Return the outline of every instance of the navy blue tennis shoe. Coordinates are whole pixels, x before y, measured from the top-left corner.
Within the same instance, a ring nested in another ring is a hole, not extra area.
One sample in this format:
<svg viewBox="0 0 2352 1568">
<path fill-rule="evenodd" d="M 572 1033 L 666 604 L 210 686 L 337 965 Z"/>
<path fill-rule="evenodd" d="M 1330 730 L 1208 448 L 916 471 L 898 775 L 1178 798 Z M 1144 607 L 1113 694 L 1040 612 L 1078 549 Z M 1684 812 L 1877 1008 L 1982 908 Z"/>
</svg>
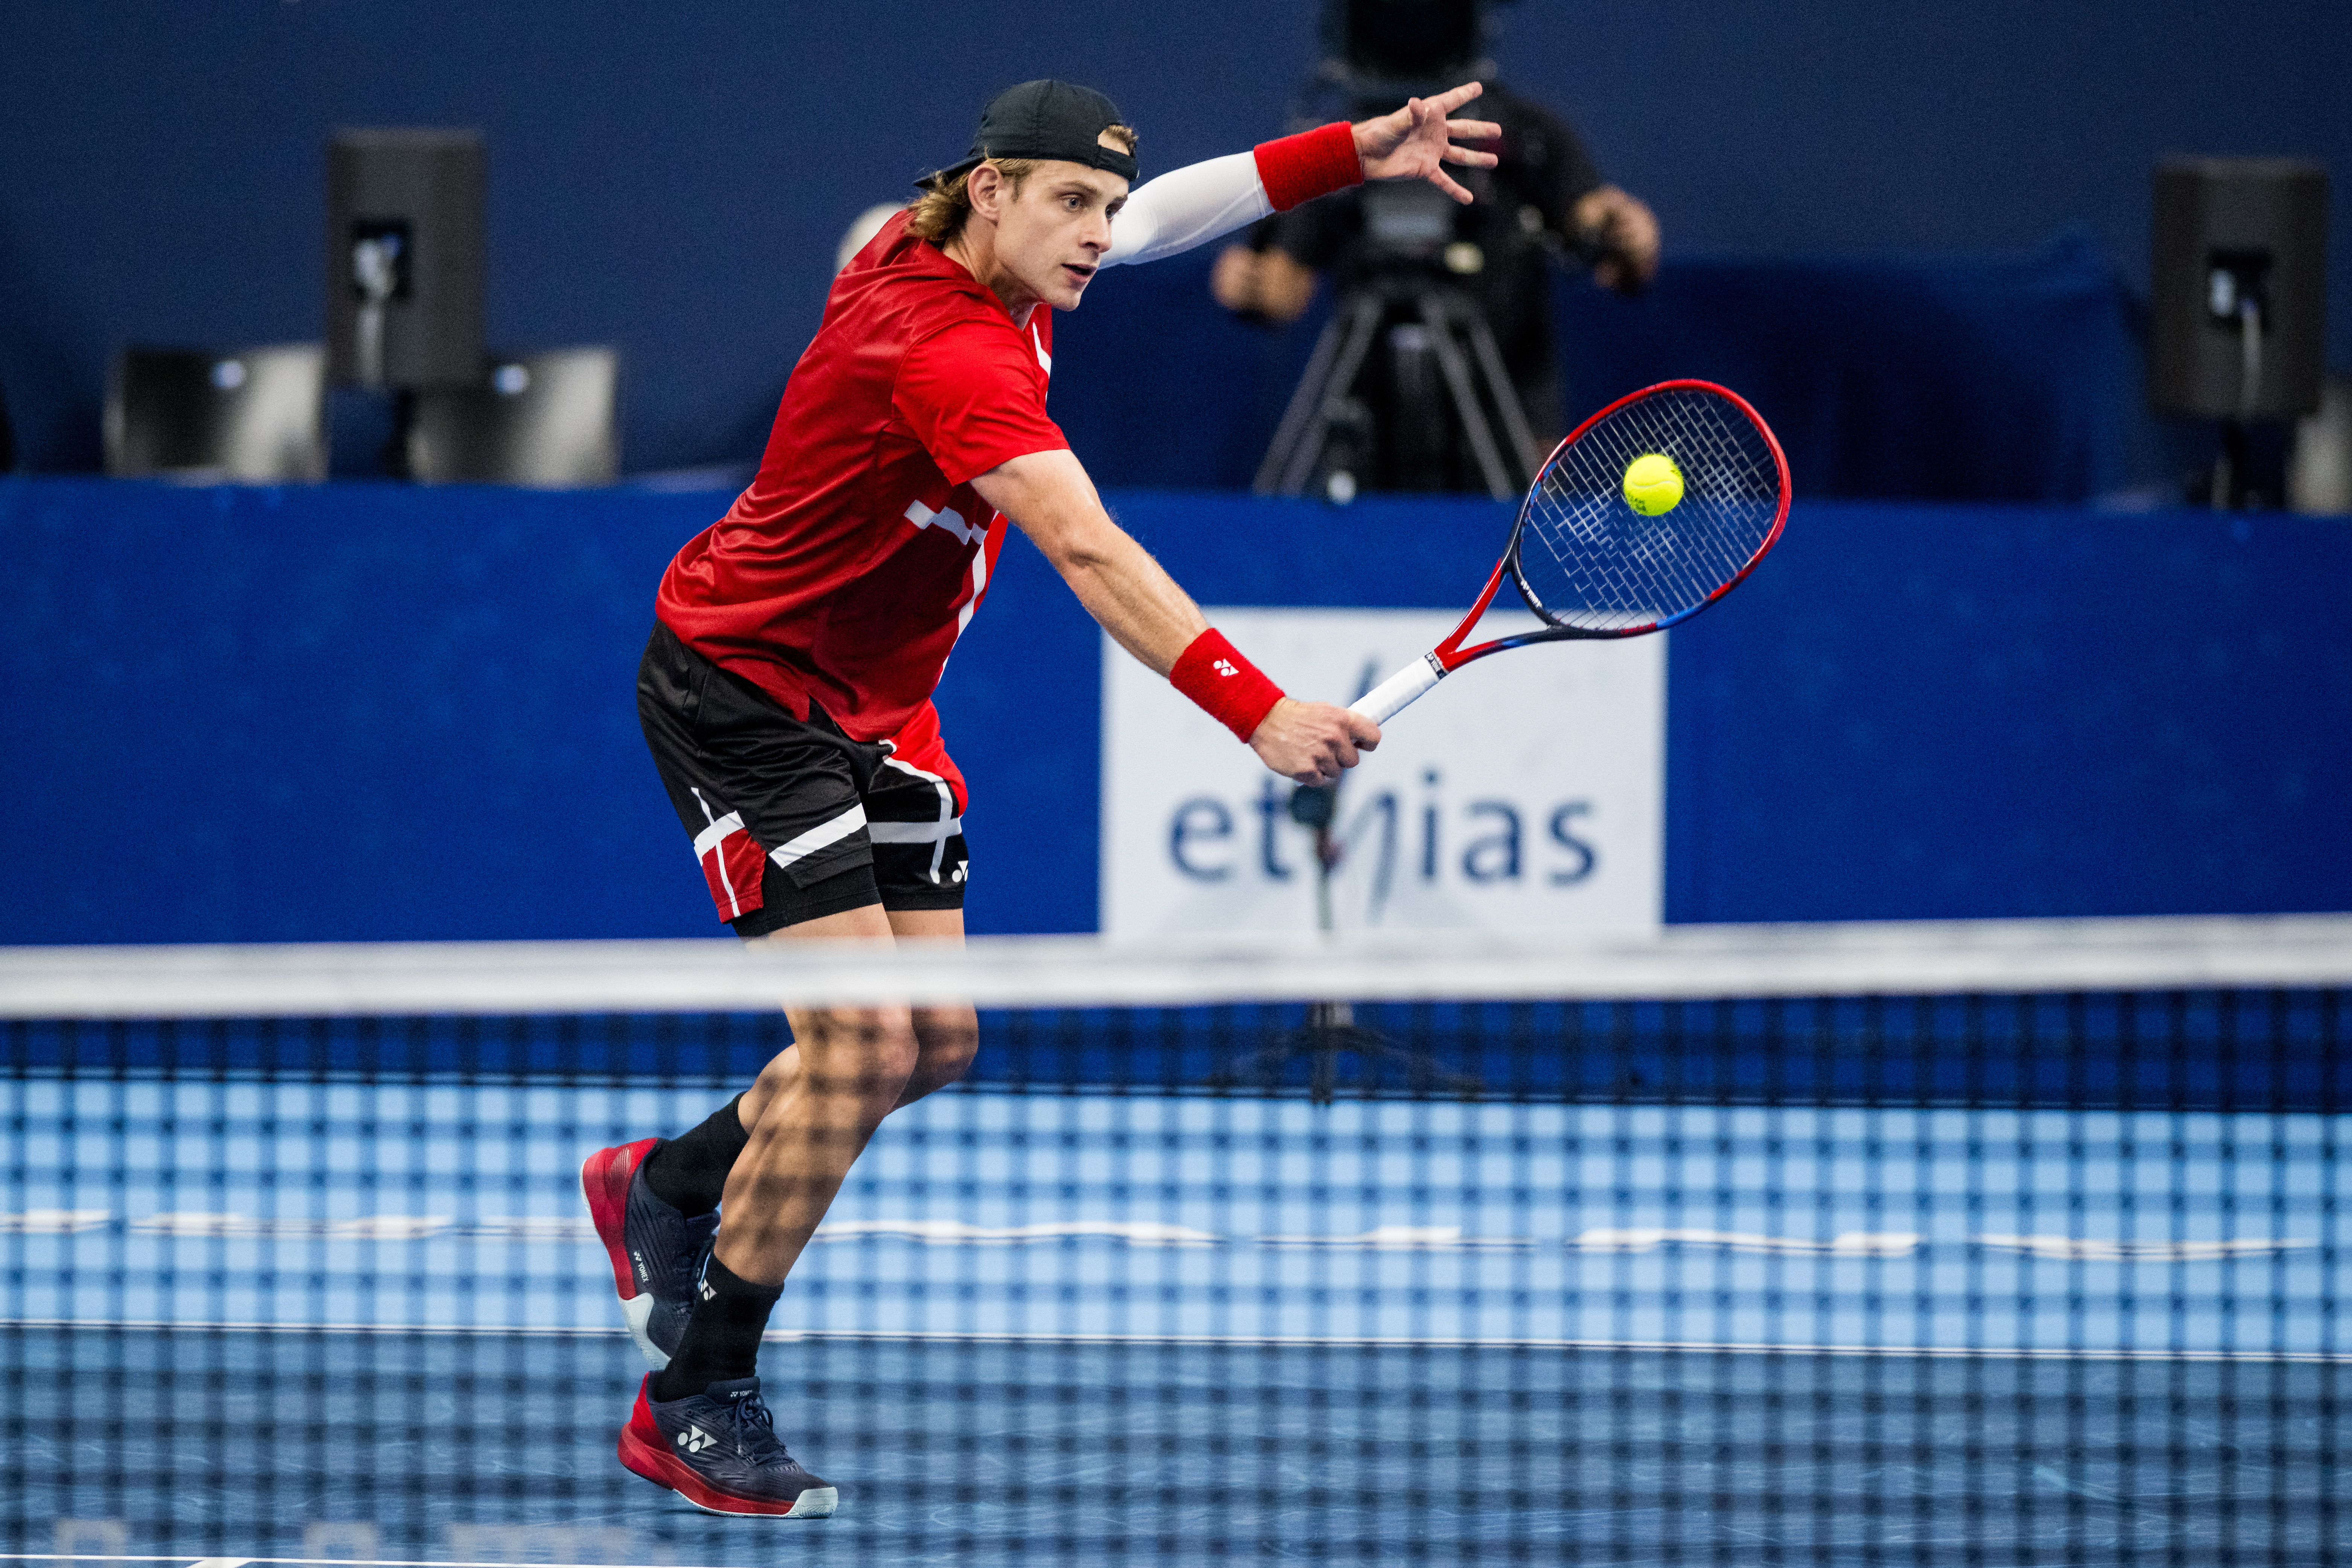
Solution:
<svg viewBox="0 0 2352 1568">
<path fill-rule="evenodd" d="M 677 1349 L 691 1310 L 695 1285 L 719 1228 L 718 1214 L 690 1217 L 653 1194 L 644 1175 L 645 1163 L 662 1140 L 650 1139 L 597 1151 L 583 1163 L 582 1188 L 600 1240 L 607 1248 L 623 1309 L 633 1337 L 648 1363 L 656 1369 L 666 1368 Z"/>
<path fill-rule="evenodd" d="M 631 1417 L 619 1436 L 620 1461 L 634 1473 L 676 1491 L 708 1512 L 810 1519 L 831 1516 L 838 1506 L 837 1489 L 794 1460 L 774 1431 L 772 1417 L 760 1396 L 760 1379 L 752 1377 L 713 1382 L 701 1393 L 668 1402 L 651 1399 L 651 1375 L 643 1381 Z"/>
</svg>

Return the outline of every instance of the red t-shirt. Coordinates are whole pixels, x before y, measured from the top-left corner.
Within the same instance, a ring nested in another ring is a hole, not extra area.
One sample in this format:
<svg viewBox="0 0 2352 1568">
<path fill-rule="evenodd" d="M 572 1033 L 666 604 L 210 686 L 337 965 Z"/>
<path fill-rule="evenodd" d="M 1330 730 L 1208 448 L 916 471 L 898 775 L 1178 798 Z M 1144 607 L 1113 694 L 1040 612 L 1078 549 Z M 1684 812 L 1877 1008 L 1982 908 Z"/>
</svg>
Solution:
<svg viewBox="0 0 2352 1568">
<path fill-rule="evenodd" d="M 892 217 L 835 281 L 819 331 L 789 379 L 758 476 L 721 520 L 686 545 L 663 576 L 656 616 L 691 648 L 753 683 L 803 720 L 814 702 L 856 740 L 896 738 L 900 759 L 951 778 L 961 805 L 965 790 L 940 746 L 929 698 L 956 640 L 979 604 L 1004 539 L 1005 522 L 971 488 L 970 479 L 1015 457 L 1068 447 L 1045 408 L 1051 364 L 1052 310 L 1040 305 L 1019 329 L 997 297 L 934 245 L 908 235 L 904 215 Z"/>
</svg>

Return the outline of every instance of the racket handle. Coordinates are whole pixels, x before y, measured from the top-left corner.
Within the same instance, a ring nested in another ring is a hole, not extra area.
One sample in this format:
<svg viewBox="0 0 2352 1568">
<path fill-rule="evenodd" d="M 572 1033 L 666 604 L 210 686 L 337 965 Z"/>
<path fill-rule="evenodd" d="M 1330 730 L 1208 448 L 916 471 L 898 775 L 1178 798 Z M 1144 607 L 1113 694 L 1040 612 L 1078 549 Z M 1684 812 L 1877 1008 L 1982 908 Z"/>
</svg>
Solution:
<svg viewBox="0 0 2352 1568">
<path fill-rule="evenodd" d="M 1376 724 L 1383 724 L 1440 681 L 1446 672 L 1433 657 L 1423 654 L 1350 705 L 1350 710 L 1370 717 Z"/>
</svg>

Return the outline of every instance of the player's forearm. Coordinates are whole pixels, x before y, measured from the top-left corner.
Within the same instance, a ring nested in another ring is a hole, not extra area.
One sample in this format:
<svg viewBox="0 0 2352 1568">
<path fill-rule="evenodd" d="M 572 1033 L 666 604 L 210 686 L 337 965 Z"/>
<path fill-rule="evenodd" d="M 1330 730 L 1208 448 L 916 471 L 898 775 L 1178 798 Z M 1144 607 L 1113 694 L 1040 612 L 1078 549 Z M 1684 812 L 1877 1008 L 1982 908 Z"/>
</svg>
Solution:
<svg viewBox="0 0 2352 1568">
<path fill-rule="evenodd" d="M 1209 626 L 1205 616 L 1152 557 L 1106 517 L 1101 520 L 1111 537 L 1091 541 L 1054 559 L 1054 563 L 1086 608 L 1115 641 L 1157 674 L 1167 677 L 1184 650 Z"/>
<path fill-rule="evenodd" d="M 1196 605 L 1148 552 L 1108 517 L 1091 481 L 1073 454 L 1060 451 L 1032 454 L 1009 462 L 972 480 L 981 496 L 1033 540 L 1093 616 L 1119 645 L 1159 675 L 1167 676 L 1181 654 L 1209 625 Z"/>
</svg>

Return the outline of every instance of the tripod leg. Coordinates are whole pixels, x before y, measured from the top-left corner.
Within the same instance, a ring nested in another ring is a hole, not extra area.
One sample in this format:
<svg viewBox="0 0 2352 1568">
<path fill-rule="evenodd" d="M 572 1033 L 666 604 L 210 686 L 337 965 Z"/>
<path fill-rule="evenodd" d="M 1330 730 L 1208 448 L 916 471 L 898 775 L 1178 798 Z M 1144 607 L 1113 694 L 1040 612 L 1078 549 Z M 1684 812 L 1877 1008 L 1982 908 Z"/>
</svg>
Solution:
<svg viewBox="0 0 2352 1568">
<path fill-rule="evenodd" d="M 1453 334 L 1454 324 L 1443 301 L 1436 295 L 1423 294 L 1420 301 L 1420 315 L 1432 334 L 1432 344 L 1459 417 L 1491 496 L 1497 500 L 1510 500 L 1517 493 L 1503 463 L 1493 432 L 1479 402 L 1461 350 Z"/>
<path fill-rule="evenodd" d="M 1473 310 L 1467 314 L 1468 334 L 1476 363 L 1500 416 L 1506 436 L 1519 457 L 1526 482 L 1531 484 L 1546 456 L 1538 450 L 1522 403 L 1502 361 L 1490 326 L 1482 313 Z"/>
<path fill-rule="evenodd" d="M 1366 294 L 1356 299 L 1348 321 L 1346 335 L 1315 405 L 1311 423 L 1292 454 L 1275 493 L 1294 496 L 1301 494 L 1326 444 L 1330 427 L 1354 384 L 1386 310 L 1381 300 Z"/>
<path fill-rule="evenodd" d="M 1287 405 L 1252 485 L 1255 494 L 1275 494 L 1282 475 L 1289 466 L 1295 447 L 1305 437 L 1310 423 L 1323 403 L 1325 387 L 1347 329 L 1341 314 L 1336 312 L 1323 328 L 1307 368 Z"/>
</svg>

